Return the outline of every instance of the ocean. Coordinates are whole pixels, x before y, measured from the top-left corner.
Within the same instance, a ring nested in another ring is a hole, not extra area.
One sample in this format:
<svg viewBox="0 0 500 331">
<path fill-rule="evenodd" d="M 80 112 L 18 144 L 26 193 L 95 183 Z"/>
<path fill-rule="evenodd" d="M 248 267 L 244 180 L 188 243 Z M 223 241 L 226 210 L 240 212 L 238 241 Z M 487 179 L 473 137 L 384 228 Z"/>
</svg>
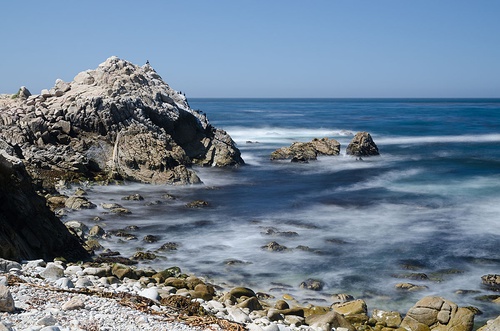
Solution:
<svg viewBox="0 0 500 331">
<path fill-rule="evenodd" d="M 427 295 L 442 296 L 462 306 L 476 306 L 484 313 L 476 321 L 498 316 L 498 304 L 483 300 L 485 295 L 496 295 L 481 286 L 481 275 L 500 273 L 500 99 L 189 99 L 190 107 L 205 112 L 213 125 L 228 132 L 237 144 L 247 165 L 232 169 L 194 168 L 205 185 L 180 187 L 133 184 L 88 187 L 89 199 L 95 203 L 116 202 L 131 210 L 131 215 L 110 215 L 103 208 L 69 213 L 64 220 L 78 219 L 90 226 L 100 224 L 106 231 L 134 225 L 139 227 L 133 232 L 139 240 L 126 241 L 116 236 L 103 241 L 104 246 L 130 257 L 137 249 L 154 251 L 167 242 L 177 243 L 177 250 L 157 253 L 159 259 L 142 263 L 157 269 L 178 266 L 186 273 L 194 273 L 224 287 L 243 286 L 281 298 L 283 294 L 289 294 L 302 304 L 330 305 L 332 294 L 344 293 L 366 300 L 369 310 L 376 308 L 406 312 L 416 301 Z M 270 152 L 296 141 L 304 142 L 323 137 L 333 138 L 341 142 L 341 154 L 299 164 L 286 161 L 269 161 Z M 369 131 L 380 152 L 380 156 L 358 159 L 344 155 L 347 145 L 357 131 Z M 324 285 L 321 291 L 300 288 L 300 284 L 308 279 L 320 280 Z M 273 241 L 289 248 L 280 252 L 271 252 L 261 248 Z M 186 202 L 201 200 L 209 202 L 205 208 L 186 208 Z M 125 201 L 120 198 L 133 193 L 141 193 L 145 201 Z M 401 282 L 422 286 L 413 292 L 396 288 Z M 156 243 L 145 243 L 140 239 L 150 233 L 161 239 Z M 97 223 L 91 219 L 99 215 L 103 220 Z"/>
</svg>

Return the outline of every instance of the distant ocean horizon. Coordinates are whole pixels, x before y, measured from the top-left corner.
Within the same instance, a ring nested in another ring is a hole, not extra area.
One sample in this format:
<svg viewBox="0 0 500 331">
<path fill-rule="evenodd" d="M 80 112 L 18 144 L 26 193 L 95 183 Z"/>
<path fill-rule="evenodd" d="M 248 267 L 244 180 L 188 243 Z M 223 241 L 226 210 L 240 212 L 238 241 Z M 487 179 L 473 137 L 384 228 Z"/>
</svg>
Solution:
<svg viewBox="0 0 500 331">
<path fill-rule="evenodd" d="M 205 113 L 213 125 L 228 132 L 240 149 L 247 165 L 232 169 L 194 168 L 205 185 L 201 186 L 175 187 L 132 184 L 89 189 L 89 199 L 97 204 L 137 192 L 150 201 L 159 200 L 164 203 L 148 206 L 134 201 L 122 203 L 133 212 L 124 220 L 107 216 L 106 223 L 110 229 L 132 224 L 140 226 L 139 234 L 158 234 L 163 242 L 178 242 L 179 249 L 151 263 L 152 267 L 177 265 L 185 272 L 197 274 L 224 286 L 245 286 L 280 297 L 286 292 L 301 302 L 327 305 L 335 293 L 347 293 L 367 301 L 369 309 L 378 308 L 404 312 L 425 295 L 442 296 L 462 306 L 477 306 L 485 313 L 475 320 L 497 317 L 498 305 L 484 300 L 485 295 L 496 294 L 481 286 L 481 276 L 500 272 L 500 98 L 188 98 L 190 106 Z M 341 145 L 341 155 L 301 164 L 269 160 L 270 153 L 277 148 L 322 137 L 337 139 Z M 361 161 L 346 155 L 345 151 L 354 134 L 360 131 L 369 132 L 380 150 L 380 156 L 365 158 Z M 130 256 L 137 248 L 155 250 L 154 244 L 126 242 L 110 239 L 104 245 Z M 320 280 L 324 285 L 321 291 L 302 290 L 298 284 L 308 279 Z M 208 201 L 209 207 L 194 210 L 184 208 L 185 203 L 196 199 Z M 269 252 L 262 247 L 273 241 L 289 248 L 282 252 Z M 89 219 L 96 210 L 71 213 L 70 218 Z M 419 286 L 419 291 L 406 291 L 396 287 L 403 282 Z M 177 200 L 165 201 L 160 198 L 166 193 L 178 196 Z"/>
</svg>

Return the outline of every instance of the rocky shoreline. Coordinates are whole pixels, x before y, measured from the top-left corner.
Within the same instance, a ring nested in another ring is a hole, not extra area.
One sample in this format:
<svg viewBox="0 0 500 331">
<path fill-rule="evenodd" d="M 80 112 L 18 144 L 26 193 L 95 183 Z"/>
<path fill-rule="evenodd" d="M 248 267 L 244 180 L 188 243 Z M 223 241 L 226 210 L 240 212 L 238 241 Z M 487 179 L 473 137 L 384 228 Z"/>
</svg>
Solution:
<svg viewBox="0 0 500 331">
<path fill-rule="evenodd" d="M 62 217 L 72 210 L 93 209 L 98 206 L 86 197 L 85 187 L 79 187 L 67 196 L 57 191 L 69 182 L 106 184 L 121 180 L 161 184 L 197 184 L 201 180 L 192 169 L 192 165 L 221 167 L 244 165 L 240 152 L 226 131 L 213 127 L 203 113 L 191 109 L 184 95 L 170 88 L 149 64 L 139 66 L 112 56 L 95 69 L 81 72 L 69 83 L 57 80 L 54 87 L 34 96 L 24 86 L 14 95 L 0 95 L 0 258 L 0 330 L 62 331 L 71 330 L 226 330 L 283 331 L 303 330 L 376 331 L 406 330 L 417 331 L 471 331 L 479 309 L 459 306 L 441 297 L 424 297 L 405 313 L 368 308 L 365 301 L 345 293 L 336 294 L 320 305 L 302 304 L 286 293 L 278 296 L 244 287 L 220 286 L 171 266 L 161 270 L 137 266 L 138 261 L 156 260 L 155 251 L 139 251 L 129 258 L 105 249 L 106 238 L 117 237 L 125 243 L 134 239 L 134 223 L 122 229 L 107 229 L 95 215 L 96 224 L 90 228 L 78 221 L 66 221 L 64 226 L 56 216 Z M 278 149 L 270 156 L 271 160 L 289 160 L 293 162 L 307 162 L 323 155 L 339 155 L 340 144 L 333 139 L 323 138 Z M 358 132 L 345 153 L 358 158 L 380 154 L 368 132 Z M 108 214 L 127 215 L 133 212 L 113 200 L 99 205 Z M 492 274 L 483 276 L 483 284 L 496 293 L 500 287 L 500 275 Z M 299 286 L 314 291 L 323 288 L 321 280 L 307 279 Z M 261 248 L 274 252 L 287 251 L 287 247 L 273 241 Z M 191 209 L 208 207 L 209 202 L 194 199 L 183 206 Z M 500 330 L 500 317 L 480 329 L 486 331 Z M 177 250 L 175 241 L 162 244 L 160 250 Z M 267 228 L 267 234 L 286 236 L 295 234 Z M 419 286 L 401 282 L 402 290 L 417 291 Z M 133 193 L 122 199 L 142 201 L 140 193 Z M 151 243 L 158 239 L 150 233 L 142 241 Z M 491 301 L 497 302 L 498 296 L 491 295 Z M 167 194 L 164 199 L 176 199 Z"/>
<path fill-rule="evenodd" d="M 0 259 L 0 330 L 40 330 L 44 331 L 87 330 L 172 330 L 177 331 L 200 330 L 250 330 L 254 331 L 331 330 L 353 331 L 436 330 L 465 331 L 472 330 L 475 311 L 469 307 L 459 307 L 452 302 L 440 297 L 423 297 L 404 315 L 396 311 L 370 310 L 362 299 L 356 299 L 347 294 L 336 295 L 328 306 L 301 306 L 290 297 L 275 298 L 267 293 L 255 292 L 250 288 L 238 287 L 226 291 L 196 276 L 184 274 L 179 268 L 173 267 L 158 271 L 148 268 L 136 268 L 119 263 L 103 263 L 91 262 L 69 263 L 59 259 L 52 262 L 40 260 L 26 261 L 22 263 Z M 500 328 L 500 317 L 479 329 L 482 331 L 492 331 Z M 490 275 L 484 279 L 498 286 L 497 275 Z"/>
</svg>

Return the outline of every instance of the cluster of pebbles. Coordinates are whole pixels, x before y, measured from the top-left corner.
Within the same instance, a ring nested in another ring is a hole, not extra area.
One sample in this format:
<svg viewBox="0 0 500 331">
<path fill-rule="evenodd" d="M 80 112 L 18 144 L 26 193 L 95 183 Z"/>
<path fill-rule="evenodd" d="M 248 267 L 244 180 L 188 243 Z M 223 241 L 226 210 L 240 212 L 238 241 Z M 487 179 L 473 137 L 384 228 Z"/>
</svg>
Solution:
<svg viewBox="0 0 500 331">
<path fill-rule="evenodd" d="M 160 304 L 158 300 L 148 306 L 148 312 L 133 305 L 134 299 L 152 297 L 157 293 L 154 288 L 148 288 L 134 280 L 118 280 L 112 284 L 97 275 L 102 269 L 74 265 L 68 266 L 61 262 L 52 262 L 46 263 L 42 260 L 29 261 L 21 265 L 15 262 L 0 259 L 0 330 L 51 331 L 82 330 L 94 331 L 117 330 L 154 330 L 195 331 L 203 329 L 177 321 L 178 311 Z M 124 294 L 132 295 L 127 305 Z M 218 330 L 216 326 L 209 326 L 205 329 Z"/>
<path fill-rule="evenodd" d="M 67 264 L 62 261 L 46 262 L 42 260 L 28 261 L 22 264 L 0 259 L 0 330 L 60 331 L 67 330 L 171 330 L 175 331 L 198 330 L 250 330 L 255 331 L 332 330 L 355 331 L 353 324 L 330 307 L 292 307 L 284 300 L 274 298 L 266 293 L 256 293 L 249 288 L 237 287 L 223 293 L 216 287 L 197 277 L 182 274 L 180 268 L 174 267 L 159 272 L 149 269 L 139 269 L 117 263 L 91 263 Z M 366 304 L 361 300 L 354 300 L 347 304 L 340 304 L 335 307 L 348 314 L 355 312 L 364 313 L 366 320 Z M 379 313 L 380 320 L 394 319 L 401 322 L 399 313 Z M 371 322 L 374 326 L 379 322 L 373 318 Z M 345 300 L 353 300 L 346 295 Z"/>
</svg>

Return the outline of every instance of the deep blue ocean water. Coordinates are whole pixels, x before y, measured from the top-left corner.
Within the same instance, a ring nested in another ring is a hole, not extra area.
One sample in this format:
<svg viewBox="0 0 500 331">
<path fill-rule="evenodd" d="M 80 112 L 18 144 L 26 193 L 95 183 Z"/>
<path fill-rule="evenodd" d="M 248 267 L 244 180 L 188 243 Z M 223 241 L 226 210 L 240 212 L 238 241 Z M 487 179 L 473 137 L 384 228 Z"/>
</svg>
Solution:
<svg viewBox="0 0 500 331">
<path fill-rule="evenodd" d="M 138 241 L 123 243 L 111 238 L 106 246 L 130 255 L 137 249 L 154 250 L 163 242 L 180 243 L 177 251 L 164 254 L 151 265 L 158 269 L 178 264 L 184 271 L 203 275 L 214 282 L 228 286 L 242 285 L 279 297 L 288 292 L 302 303 L 329 304 L 333 293 L 347 293 L 367 301 L 369 309 L 380 308 L 404 312 L 426 294 L 442 296 L 464 306 L 476 306 L 485 312 L 479 320 L 498 315 L 498 305 L 477 300 L 478 295 L 496 294 L 481 287 L 481 275 L 500 272 L 500 100 L 428 99 L 190 99 L 190 107 L 205 112 L 213 125 L 227 131 L 238 145 L 247 164 L 235 169 L 195 168 L 205 185 L 185 187 L 152 186 L 136 184 L 89 188 L 90 199 L 97 203 L 114 200 L 131 193 L 140 193 L 149 201 L 162 201 L 159 205 L 145 206 L 145 202 L 123 201 L 118 202 L 133 211 L 127 218 L 104 215 L 106 230 L 134 224 L 140 227 L 138 235 L 155 234 L 161 237 L 159 244 L 148 244 Z M 341 144 L 341 156 L 323 157 L 306 164 L 269 161 L 271 151 L 298 141 L 305 142 L 315 138 L 327 137 L 337 139 Z M 368 131 L 379 148 L 381 155 L 360 160 L 344 155 L 347 145 L 357 131 Z M 300 289 L 299 284 L 309 278 L 324 281 L 324 289 L 318 292 Z M 396 289 L 394 285 L 404 282 L 426 286 L 423 291 L 407 292 Z M 104 211 L 99 209 L 68 215 L 72 219 L 79 218 L 91 225 L 90 218 Z M 260 248 L 273 240 L 290 249 L 284 252 L 269 252 Z M 183 206 L 194 198 L 209 201 L 209 208 L 188 209 Z M 166 192 L 179 198 L 167 201 L 161 197 Z M 414 279 L 411 273 L 425 274 L 429 279 Z M 457 290 L 472 290 L 466 294 L 456 294 Z"/>
</svg>

